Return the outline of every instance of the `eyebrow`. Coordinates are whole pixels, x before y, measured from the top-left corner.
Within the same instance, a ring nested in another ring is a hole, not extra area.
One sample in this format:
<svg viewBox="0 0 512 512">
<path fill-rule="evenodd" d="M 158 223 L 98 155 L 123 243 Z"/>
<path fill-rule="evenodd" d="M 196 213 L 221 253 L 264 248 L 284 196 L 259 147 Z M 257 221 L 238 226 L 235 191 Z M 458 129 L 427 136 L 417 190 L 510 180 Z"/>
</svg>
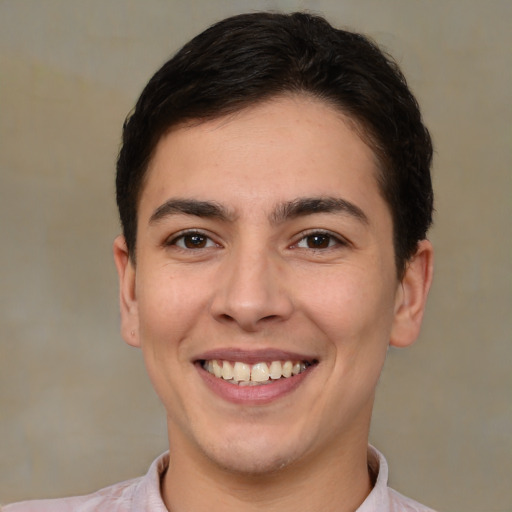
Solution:
<svg viewBox="0 0 512 512">
<path fill-rule="evenodd" d="M 157 208 L 150 217 L 149 224 L 155 223 L 165 217 L 176 214 L 180 214 L 189 215 L 206 218 L 213 218 L 225 221 L 233 220 L 234 215 L 228 212 L 226 208 L 212 201 L 203 201 L 192 199 L 169 199 Z"/>
<path fill-rule="evenodd" d="M 278 205 L 271 215 L 271 221 L 276 224 L 281 223 L 289 219 L 320 213 L 342 213 L 353 217 L 365 224 L 369 223 L 368 218 L 361 208 L 350 202 L 341 198 L 328 196 L 326 197 L 308 197 L 300 198 Z"/>
<path fill-rule="evenodd" d="M 350 202 L 341 198 L 333 197 L 303 197 L 279 204 L 270 215 L 270 221 L 274 224 L 279 224 L 291 219 L 319 213 L 341 213 L 349 215 L 366 224 L 369 224 L 368 218 L 361 208 Z M 195 216 L 205 218 L 212 218 L 224 221 L 234 221 L 236 216 L 223 206 L 213 201 L 204 201 L 192 199 L 183 199 L 179 198 L 168 200 L 158 207 L 150 217 L 149 224 L 153 224 L 168 216 L 179 214 Z"/>
</svg>

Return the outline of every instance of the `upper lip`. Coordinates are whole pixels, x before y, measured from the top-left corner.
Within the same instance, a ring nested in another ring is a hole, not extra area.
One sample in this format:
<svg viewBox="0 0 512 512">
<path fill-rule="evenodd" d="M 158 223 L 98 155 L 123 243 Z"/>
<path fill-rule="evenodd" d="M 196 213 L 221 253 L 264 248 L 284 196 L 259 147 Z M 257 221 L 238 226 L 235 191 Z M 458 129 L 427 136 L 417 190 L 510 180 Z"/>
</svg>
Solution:
<svg viewBox="0 0 512 512">
<path fill-rule="evenodd" d="M 283 361 L 305 361 L 312 362 L 318 360 L 313 356 L 296 352 L 291 352 L 275 349 L 259 349 L 251 350 L 235 348 L 226 348 L 224 349 L 213 349 L 200 354 L 194 358 L 195 361 L 214 360 L 223 360 L 237 362 L 243 362 L 249 364 L 255 364 L 260 362 Z"/>
</svg>

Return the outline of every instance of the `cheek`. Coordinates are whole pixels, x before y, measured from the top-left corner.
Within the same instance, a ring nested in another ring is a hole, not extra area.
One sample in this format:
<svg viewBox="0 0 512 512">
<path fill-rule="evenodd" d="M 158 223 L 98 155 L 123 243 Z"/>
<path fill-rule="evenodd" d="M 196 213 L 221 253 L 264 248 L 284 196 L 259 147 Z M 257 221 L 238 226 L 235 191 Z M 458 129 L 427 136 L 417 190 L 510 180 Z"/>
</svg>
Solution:
<svg viewBox="0 0 512 512">
<path fill-rule="evenodd" d="M 304 280 L 298 294 L 301 307 L 307 315 L 327 337 L 337 351 L 341 350 L 351 353 L 365 350 L 365 346 L 372 346 L 377 343 L 387 345 L 393 319 L 394 297 L 394 287 L 392 282 L 384 282 L 377 271 L 373 276 L 363 268 L 343 267 L 314 276 L 310 275 L 308 280 Z"/>
<path fill-rule="evenodd" d="M 169 272 L 165 267 L 149 275 L 141 275 L 140 284 L 137 294 L 139 317 L 139 325 L 142 353 L 149 377 L 155 390 L 168 410 L 182 411 L 184 407 L 181 384 L 195 369 L 190 363 L 190 344 L 186 340 L 200 320 L 201 312 L 205 310 L 204 302 L 206 298 L 201 293 L 198 280 L 183 273 Z"/>
<path fill-rule="evenodd" d="M 184 272 L 166 272 L 164 267 L 162 271 L 149 276 L 142 276 L 141 282 L 145 285 L 138 290 L 138 297 L 140 332 L 143 344 L 150 343 L 156 347 L 162 344 L 165 348 L 170 346 L 175 348 L 198 321 L 198 315 L 205 310 L 205 303 L 207 299 L 204 292 L 208 289 L 198 277 Z"/>
</svg>

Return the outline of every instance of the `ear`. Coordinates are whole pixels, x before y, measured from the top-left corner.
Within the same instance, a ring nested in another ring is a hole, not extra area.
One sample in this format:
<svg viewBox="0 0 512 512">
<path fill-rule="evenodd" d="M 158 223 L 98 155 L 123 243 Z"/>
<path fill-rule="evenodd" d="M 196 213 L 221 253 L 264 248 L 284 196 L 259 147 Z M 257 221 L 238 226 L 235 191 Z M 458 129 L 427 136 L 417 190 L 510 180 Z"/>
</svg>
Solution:
<svg viewBox="0 0 512 512">
<path fill-rule="evenodd" d="M 124 236 L 120 235 L 115 240 L 113 246 L 114 259 L 118 274 L 119 280 L 119 290 L 121 323 L 121 333 L 124 339 L 128 344 L 136 347 L 140 347 L 139 332 L 138 306 L 136 298 L 135 273 L 135 268 L 129 255 Z"/>
<path fill-rule="evenodd" d="M 426 304 L 427 297 L 433 277 L 433 249 L 431 243 L 427 240 L 421 240 L 418 245 L 417 251 L 407 264 L 405 274 L 399 286 L 397 293 L 395 305 L 395 315 L 391 333 L 390 345 L 397 347 L 405 347 L 411 345 L 418 337 Z"/>
</svg>

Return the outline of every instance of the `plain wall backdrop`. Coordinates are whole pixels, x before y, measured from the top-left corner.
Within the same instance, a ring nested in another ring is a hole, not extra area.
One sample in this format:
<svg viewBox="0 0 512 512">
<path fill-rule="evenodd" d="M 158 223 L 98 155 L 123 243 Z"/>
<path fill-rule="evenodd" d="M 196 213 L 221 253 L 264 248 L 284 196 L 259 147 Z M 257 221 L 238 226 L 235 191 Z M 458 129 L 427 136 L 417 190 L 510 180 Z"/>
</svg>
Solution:
<svg viewBox="0 0 512 512">
<path fill-rule="evenodd" d="M 512 368 L 512 225 L 512 79 L 512 5 L 511 1 L 447 0 L 188 1 L 170 0 L 0 0 L 0 502 L 92 492 L 108 484 L 143 474 L 154 457 L 166 449 L 165 413 L 148 383 L 140 353 L 124 344 L 119 334 L 116 277 L 111 255 L 111 242 L 119 230 L 114 201 L 114 170 L 122 123 L 150 75 L 187 40 L 213 22 L 232 14 L 259 9 L 308 10 L 324 14 L 334 25 L 356 29 L 373 37 L 398 60 L 419 100 L 435 144 L 434 179 L 437 211 L 431 237 L 436 249 L 436 272 L 422 335 L 411 349 L 391 350 L 378 391 L 371 440 L 389 458 L 391 486 L 442 511 L 493 512 L 512 510 Z"/>
</svg>

